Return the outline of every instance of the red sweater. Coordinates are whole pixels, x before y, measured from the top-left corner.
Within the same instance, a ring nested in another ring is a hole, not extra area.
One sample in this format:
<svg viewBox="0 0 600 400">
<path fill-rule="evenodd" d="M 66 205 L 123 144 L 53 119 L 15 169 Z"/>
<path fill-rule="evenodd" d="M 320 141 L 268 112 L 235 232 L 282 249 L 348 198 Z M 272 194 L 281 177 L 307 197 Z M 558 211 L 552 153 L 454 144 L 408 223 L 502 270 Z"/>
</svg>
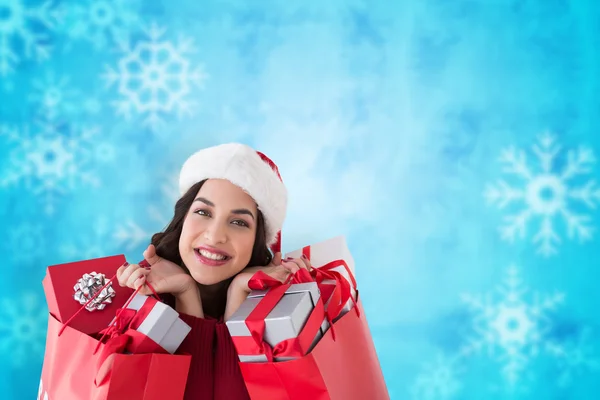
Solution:
<svg viewBox="0 0 600 400">
<path fill-rule="evenodd" d="M 190 326 L 192 329 L 178 350 L 192 355 L 185 394 L 185 400 L 250 400 L 238 363 L 238 356 L 225 323 L 209 317 L 205 318 L 200 318 L 180 313 L 180 318 Z"/>
</svg>

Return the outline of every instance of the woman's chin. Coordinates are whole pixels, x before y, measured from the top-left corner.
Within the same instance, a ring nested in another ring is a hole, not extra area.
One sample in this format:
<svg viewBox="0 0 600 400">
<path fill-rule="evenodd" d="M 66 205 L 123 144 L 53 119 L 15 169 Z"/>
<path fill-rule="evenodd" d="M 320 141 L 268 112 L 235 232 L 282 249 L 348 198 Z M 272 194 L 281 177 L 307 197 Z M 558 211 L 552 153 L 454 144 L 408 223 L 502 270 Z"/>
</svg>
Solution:
<svg viewBox="0 0 600 400">
<path fill-rule="evenodd" d="M 243 266 L 238 268 L 239 258 L 235 257 L 229 260 L 225 263 L 217 266 L 204 263 L 195 255 L 191 255 L 191 257 L 187 257 L 184 261 L 193 278 L 201 285 L 208 286 L 220 283 L 234 276 L 243 269 Z"/>
</svg>

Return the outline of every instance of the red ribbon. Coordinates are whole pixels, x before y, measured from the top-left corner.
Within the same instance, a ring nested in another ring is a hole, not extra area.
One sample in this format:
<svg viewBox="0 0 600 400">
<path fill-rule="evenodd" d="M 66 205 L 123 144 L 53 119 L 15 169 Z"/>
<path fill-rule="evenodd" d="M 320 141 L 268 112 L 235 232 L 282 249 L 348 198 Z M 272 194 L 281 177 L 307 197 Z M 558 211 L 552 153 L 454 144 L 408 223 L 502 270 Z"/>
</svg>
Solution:
<svg viewBox="0 0 600 400">
<path fill-rule="evenodd" d="M 103 336 L 101 336 L 94 352 L 94 355 L 107 336 L 108 338 L 99 356 L 97 364 L 98 369 L 111 354 L 129 352 L 138 354 L 154 352 L 161 353 L 167 353 L 163 348 L 147 336 L 136 331 L 144 320 L 148 317 L 158 300 L 148 297 L 138 311 L 127 307 L 139 291 L 139 288 L 128 300 L 122 308 L 118 309 L 115 318 L 108 327 L 98 333 Z"/>
<path fill-rule="evenodd" d="M 356 281 L 346 261 L 342 259 L 338 259 L 314 268 L 310 272 L 304 268 L 292 274 L 284 283 L 259 270 L 248 282 L 249 288 L 255 290 L 269 290 L 246 319 L 245 323 L 252 336 L 237 336 L 232 338 L 239 354 L 246 355 L 266 355 L 267 361 L 272 362 L 275 357 L 300 357 L 306 354 L 325 318 L 328 320 L 332 333 L 332 337 L 335 341 L 335 334 L 333 320 L 339 316 L 347 302 L 351 299 L 358 317 L 360 313 L 350 289 L 357 289 Z M 264 341 L 265 325 L 265 320 L 293 283 L 305 283 L 308 282 L 316 282 L 322 294 L 298 337 L 285 340 L 272 347 Z M 333 269 L 343 266 L 348 274 L 350 281 L 342 274 Z M 303 248 L 302 252 L 310 261 L 310 246 Z M 324 310 L 324 303 L 329 300 L 327 311 Z M 334 280 L 334 284 L 323 282 L 328 280 Z"/>
<path fill-rule="evenodd" d="M 351 299 L 353 303 L 355 311 L 360 318 L 360 311 L 357 306 L 355 298 L 352 296 L 350 283 L 356 292 L 357 288 L 357 283 L 346 261 L 342 259 L 337 259 L 318 267 L 314 267 L 312 274 L 318 284 L 322 293 L 327 293 L 331 292 L 330 284 L 324 284 L 323 281 L 328 280 L 335 280 L 335 285 L 328 304 L 326 312 L 327 318 L 329 322 L 333 340 L 336 338 L 333 321 L 339 316 L 347 302 Z M 309 261 L 311 257 L 311 246 L 305 246 L 302 250 L 302 253 Z M 346 277 L 333 269 L 343 266 L 350 279 L 349 283 Z"/>
<path fill-rule="evenodd" d="M 271 277 L 262 271 L 257 272 L 249 281 L 249 288 L 256 290 L 269 290 L 246 319 L 245 323 L 252 336 L 241 337 L 237 336 L 232 338 L 239 354 L 246 355 L 260 355 L 264 354 L 270 363 L 277 357 L 289 357 L 296 358 L 305 355 L 316 336 L 325 317 L 324 308 L 322 298 L 319 298 L 306 323 L 297 337 L 285 340 L 272 347 L 264 341 L 265 321 L 268 315 L 275 307 L 293 283 L 314 282 L 313 278 L 307 270 L 303 269 L 292 275 L 283 283 Z"/>
<path fill-rule="evenodd" d="M 356 282 L 347 264 L 344 260 L 340 259 L 328 263 L 321 267 L 315 269 L 315 280 L 322 285 L 326 285 L 322 281 L 329 280 L 335 280 L 336 290 L 339 286 L 338 294 L 335 289 L 328 307 L 328 315 L 333 319 L 337 318 L 345 305 L 351 299 L 358 316 L 360 316 L 360 312 L 356 306 L 356 301 L 352 294 L 351 289 L 357 290 Z M 347 270 L 350 281 L 342 274 L 333 270 L 339 266 L 343 266 Z"/>
<path fill-rule="evenodd" d="M 357 292 L 357 283 L 353 274 L 345 260 L 341 259 L 337 259 L 316 268 L 317 272 L 317 282 L 321 283 L 325 279 L 320 279 L 319 274 L 323 277 L 327 276 L 326 274 L 322 274 L 322 272 L 334 273 L 336 276 L 335 280 L 337 284 L 341 284 L 343 287 L 342 289 L 344 293 L 341 296 L 342 309 L 348 299 L 346 299 L 347 295 L 345 291 L 350 289 L 349 286 L 346 290 L 346 286 L 343 282 L 339 282 L 337 275 L 338 273 L 347 282 L 348 282 L 346 278 L 338 272 L 333 270 L 338 267 L 343 266 L 346 271 L 353 289 Z M 311 246 L 306 246 L 302 249 L 302 253 L 310 260 L 311 254 Z M 356 300 L 350 293 L 348 296 L 352 301 L 358 316 L 360 317 L 360 312 L 356 304 Z"/>
</svg>

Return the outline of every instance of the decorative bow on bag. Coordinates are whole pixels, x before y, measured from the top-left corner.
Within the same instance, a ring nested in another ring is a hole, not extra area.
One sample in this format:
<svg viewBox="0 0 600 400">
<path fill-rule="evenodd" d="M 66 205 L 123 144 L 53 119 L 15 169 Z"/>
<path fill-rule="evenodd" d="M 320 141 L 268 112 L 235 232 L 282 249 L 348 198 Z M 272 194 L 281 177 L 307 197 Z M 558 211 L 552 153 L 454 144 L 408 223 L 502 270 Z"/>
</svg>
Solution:
<svg viewBox="0 0 600 400">
<path fill-rule="evenodd" d="M 262 271 L 257 272 L 250 280 L 248 285 L 251 290 L 266 290 L 265 294 L 255 307 L 248 315 L 245 320 L 245 324 L 250 332 L 250 336 L 233 336 L 234 343 L 239 354 L 250 355 L 266 355 L 266 361 L 270 362 L 276 359 L 283 359 L 298 358 L 304 356 L 312 346 L 326 320 L 334 336 L 333 321 L 341 312 L 345 304 L 352 298 L 349 282 L 339 273 L 328 269 L 320 270 L 315 268 L 311 272 L 302 268 L 283 282 L 273 278 Z M 265 320 L 293 284 L 316 283 L 320 290 L 321 294 L 315 302 L 314 307 L 299 334 L 295 337 L 284 340 L 272 346 L 265 341 Z M 332 263 L 328 268 L 333 268 L 346 264 L 342 259 Z M 326 310 L 325 301 L 329 302 Z"/>
<path fill-rule="evenodd" d="M 138 294 L 141 287 L 135 291 L 121 309 L 117 311 L 115 318 L 110 325 L 99 333 L 100 337 L 94 353 L 95 354 L 103 343 L 105 343 L 98 359 L 98 367 L 99 369 L 110 355 L 118 353 L 147 354 L 151 353 L 166 354 L 170 352 L 147 335 L 138 330 L 158 304 L 162 304 L 158 295 L 150 284 L 146 283 L 153 293 L 154 298 L 148 296 L 137 310 L 128 307 Z"/>
<path fill-rule="evenodd" d="M 151 312 L 155 304 L 161 300 L 151 285 L 146 283 L 156 297 L 150 301 L 146 301 L 140 309 L 136 311 L 127 307 L 133 300 L 140 290 L 141 286 L 133 292 L 123 307 L 118 309 L 115 317 L 108 327 L 98 333 L 99 339 L 93 353 L 95 355 L 103 343 L 104 345 L 97 361 L 97 367 L 99 371 L 110 355 L 119 353 L 123 354 L 129 352 L 138 354 L 153 353 L 164 354 L 168 352 L 154 341 L 136 330 Z M 60 335 L 73 319 L 84 309 L 89 311 L 102 310 L 114 295 L 112 283 L 116 276 L 106 280 L 103 274 L 90 273 L 83 276 L 74 287 L 75 291 L 74 298 L 83 306 L 65 323 L 58 334 Z M 105 374 L 96 383 L 99 387 L 110 378 L 110 374 Z"/>
</svg>

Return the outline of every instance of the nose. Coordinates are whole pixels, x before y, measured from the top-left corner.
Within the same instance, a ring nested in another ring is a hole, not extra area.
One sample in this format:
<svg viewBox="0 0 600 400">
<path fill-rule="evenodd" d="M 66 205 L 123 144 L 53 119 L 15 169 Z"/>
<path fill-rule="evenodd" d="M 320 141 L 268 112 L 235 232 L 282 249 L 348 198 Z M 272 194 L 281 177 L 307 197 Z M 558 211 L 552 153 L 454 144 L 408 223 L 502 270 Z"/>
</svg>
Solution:
<svg viewBox="0 0 600 400">
<path fill-rule="evenodd" d="M 212 244 L 225 243 L 227 240 L 227 232 L 226 228 L 223 223 L 220 222 L 215 219 L 213 219 L 210 224 L 209 223 L 204 232 L 204 236 L 208 244 Z"/>
</svg>

